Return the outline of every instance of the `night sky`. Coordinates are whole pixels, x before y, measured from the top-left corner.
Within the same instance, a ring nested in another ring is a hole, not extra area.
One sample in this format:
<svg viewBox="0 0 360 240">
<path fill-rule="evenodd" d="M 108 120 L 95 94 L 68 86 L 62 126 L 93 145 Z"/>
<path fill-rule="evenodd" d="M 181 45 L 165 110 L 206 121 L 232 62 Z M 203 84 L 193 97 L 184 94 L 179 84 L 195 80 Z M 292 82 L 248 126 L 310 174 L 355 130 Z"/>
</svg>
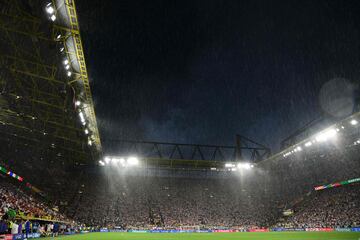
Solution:
<svg viewBox="0 0 360 240">
<path fill-rule="evenodd" d="M 102 139 L 120 138 L 190 143 L 217 144 L 234 144 L 234 134 L 240 133 L 277 149 L 279 142 L 297 128 L 325 112 L 329 115 L 327 110 L 340 102 L 352 104 L 352 92 L 357 86 L 360 68 L 359 57 L 360 1 L 306 0 L 292 1 L 260 1 L 170 0 L 121 0 L 115 1 L 77 0 L 77 5 L 98 122 Z M 347 79 L 350 85 L 340 86 L 333 83 L 336 78 Z M 326 102 L 319 100 L 322 93 Z"/>
</svg>

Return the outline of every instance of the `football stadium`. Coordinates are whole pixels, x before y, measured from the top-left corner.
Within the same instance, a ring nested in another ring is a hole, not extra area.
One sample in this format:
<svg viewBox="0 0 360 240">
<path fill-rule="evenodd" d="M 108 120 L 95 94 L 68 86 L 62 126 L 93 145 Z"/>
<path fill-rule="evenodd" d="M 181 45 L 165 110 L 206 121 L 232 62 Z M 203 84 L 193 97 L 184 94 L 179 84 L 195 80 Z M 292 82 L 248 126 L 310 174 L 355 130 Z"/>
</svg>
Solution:
<svg viewBox="0 0 360 240">
<path fill-rule="evenodd" d="M 237 1 L 184 1 L 142 0 L 126 1 L 64 0 L 0 0 L 0 239 L 132 240 L 235 240 L 360 240 L 360 234 L 360 54 L 359 50 L 360 4 L 356 1 Z"/>
</svg>

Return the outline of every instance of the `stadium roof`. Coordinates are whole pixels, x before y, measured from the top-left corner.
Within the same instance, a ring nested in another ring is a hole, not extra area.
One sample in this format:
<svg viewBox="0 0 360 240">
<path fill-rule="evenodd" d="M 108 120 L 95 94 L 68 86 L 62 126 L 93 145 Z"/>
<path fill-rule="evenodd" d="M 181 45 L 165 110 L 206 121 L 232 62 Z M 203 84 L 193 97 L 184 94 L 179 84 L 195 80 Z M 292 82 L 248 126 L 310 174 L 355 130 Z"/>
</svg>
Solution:
<svg viewBox="0 0 360 240">
<path fill-rule="evenodd" d="M 0 125 L 2 152 L 6 152 L 6 148 L 15 150 L 6 153 L 8 160 L 19 151 L 28 150 L 34 157 L 54 160 L 55 158 L 78 163 L 86 162 L 92 159 L 101 152 L 101 145 L 90 87 L 74 0 L 41 1 L 0 0 Z"/>
<path fill-rule="evenodd" d="M 350 142 L 355 140 L 354 144 L 357 144 L 359 141 L 358 137 L 359 135 L 359 131 L 358 127 L 360 126 L 359 121 L 360 123 L 360 112 L 357 112 L 352 115 L 332 125 L 327 127 L 321 131 L 312 135 L 293 145 L 277 153 L 261 162 L 267 162 L 273 160 L 286 158 L 292 155 L 312 147 L 317 144 L 331 140 L 331 138 L 340 133 L 349 137 Z"/>
</svg>

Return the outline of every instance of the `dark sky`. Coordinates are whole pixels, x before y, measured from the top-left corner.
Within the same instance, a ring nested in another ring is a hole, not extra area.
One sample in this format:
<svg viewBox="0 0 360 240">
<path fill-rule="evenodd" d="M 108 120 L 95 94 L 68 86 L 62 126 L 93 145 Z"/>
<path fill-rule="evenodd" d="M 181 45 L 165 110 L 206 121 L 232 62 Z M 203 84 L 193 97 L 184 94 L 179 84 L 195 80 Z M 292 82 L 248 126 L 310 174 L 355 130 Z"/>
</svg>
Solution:
<svg viewBox="0 0 360 240">
<path fill-rule="evenodd" d="M 276 148 L 280 140 L 296 129 L 319 115 L 324 111 L 319 102 L 320 89 L 330 80 L 336 78 L 345 78 L 354 83 L 358 81 L 360 67 L 359 60 L 360 1 L 342 0 L 257 1 L 173 0 L 119 0 L 115 1 L 78 0 L 77 5 L 100 133 L 103 139 L 116 138 L 211 144 L 234 144 L 234 134 L 239 133 Z M 337 87 L 329 87 L 330 96 L 336 95 Z"/>
</svg>

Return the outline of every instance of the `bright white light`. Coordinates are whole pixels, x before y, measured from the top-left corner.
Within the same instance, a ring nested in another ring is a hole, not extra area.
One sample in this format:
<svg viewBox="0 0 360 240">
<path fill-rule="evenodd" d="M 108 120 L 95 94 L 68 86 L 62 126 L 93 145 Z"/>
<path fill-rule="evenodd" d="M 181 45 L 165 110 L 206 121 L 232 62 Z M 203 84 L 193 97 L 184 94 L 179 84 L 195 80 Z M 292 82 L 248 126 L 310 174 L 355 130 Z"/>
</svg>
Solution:
<svg viewBox="0 0 360 240">
<path fill-rule="evenodd" d="M 211 168 L 209 169 L 213 171 L 214 171 L 218 170 L 217 169 L 213 167 Z"/>
<path fill-rule="evenodd" d="M 122 166 L 125 166 L 126 164 L 126 162 L 124 158 L 120 158 L 119 161 Z"/>
<path fill-rule="evenodd" d="M 61 38 L 61 34 L 57 35 L 56 39 L 59 40 Z"/>
<path fill-rule="evenodd" d="M 100 167 L 101 166 L 105 166 L 105 163 L 101 160 L 99 160 Z"/>
<path fill-rule="evenodd" d="M 66 65 L 65 68 L 67 71 L 70 67 L 70 65 Z"/>
<path fill-rule="evenodd" d="M 129 157 L 127 160 L 127 164 L 130 165 L 138 165 L 139 163 L 139 162 L 138 158 L 134 157 Z"/>
<path fill-rule="evenodd" d="M 88 145 L 91 146 L 92 146 L 92 141 L 90 140 L 88 140 Z"/>
<path fill-rule="evenodd" d="M 321 133 L 316 136 L 316 141 L 321 142 L 327 141 L 329 139 L 335 136 L 337 133 L 335 129 L 330 129 L 328 130 L 327 130 Z"/>
<path fill-rule="evenodd" d="M 76 101 L 75 104 L 76 106 L 80 106 L 81 104 L 81 102 L 80 101 Z"/>
<path fill-rule="evenodd" d="M 231 168 L 231 171 L 237 171 L 237 168 Z"/>
<path fill-rule="evenodd" d="M 234 164 L 230 163 L 225 163 L 225 168 L 231 168 L 235 166 Z"/>
<path fill-rule="evenodd" d="M 64 65 L 68 65 L 69 64 L 69 60 L 67 59 L 65 59 L 63 63 Z"/>
<path fill-rule="evenodd" d="M 105 159 L 104 159 L 107 165 L 108 164 L 109 164 L 111 160 L 111 158 L 109 157 L 105 157 Z"/>
<path fill-rule="evenodd" d="M 87 129 L 84 130 L 84 131 L 86 135 L 89 134 L 89 130 Z"/>
<path fill-rule="evenodd" d="M 53 14 L 55 10 L 54 9 L 51 5 L 46 7 L 46 12 L 49 14 Z"/>
<path fill-rule="evenodd" d="M 60 50 L 60 52 L 63 52 L 64 51 L 64 47 L 61 47 Z"/>
<path fill-rule="evenodd" d="M 310 147 L 312 144 L 312 142 L 310 141 L 305 143 L 305 147 Z"/>
<path fill-rule="evenodd" d="M 114 165 L 118 165 L 116 164 L 120 163 L 120 159 L 119 158 L 115 158 L 115 157 L 111 159 L 111 163 Z"/>
<path fill-rule="evenodd" d="M 357 125 L 358 123 L 358 121 L 354 119 L 353 118 L 350 122 L 351 125 Z"/>
<path fill-rule="evenodd" d="M 254 168 L 254 165 L 252 164 L 249 166 L 252 168 Z"/>
<path fill-rule="evenodd" d="M 69 77 L 73 74 L 69 71 L 67 73 L 68 78 Z"/>
<path fill-rule="evenodd" d="M 80 119 L 83 124 L 85 122 L 85 118 L 83 114 L 84 113 L 80 111 L 79 114 Z"/>
<path fill-rule="evenodd" d="M 57 20 L 56 19 L 56 17 L 53 13 L 53 15 L 51 15 L 50 19 L 53 21 Z"/>
<path fill-rule="evenodd" d="M 301 151 L 302 149 L 299 145 L 296 149 L 297 151 Z"/>
<path fill-rule="evenodd" d="M 251 168 L 251 164 L 249 163 L 238 163 L 237 167 L 240 169 L 246 169 L 247 170 Z"/>
</svg>

